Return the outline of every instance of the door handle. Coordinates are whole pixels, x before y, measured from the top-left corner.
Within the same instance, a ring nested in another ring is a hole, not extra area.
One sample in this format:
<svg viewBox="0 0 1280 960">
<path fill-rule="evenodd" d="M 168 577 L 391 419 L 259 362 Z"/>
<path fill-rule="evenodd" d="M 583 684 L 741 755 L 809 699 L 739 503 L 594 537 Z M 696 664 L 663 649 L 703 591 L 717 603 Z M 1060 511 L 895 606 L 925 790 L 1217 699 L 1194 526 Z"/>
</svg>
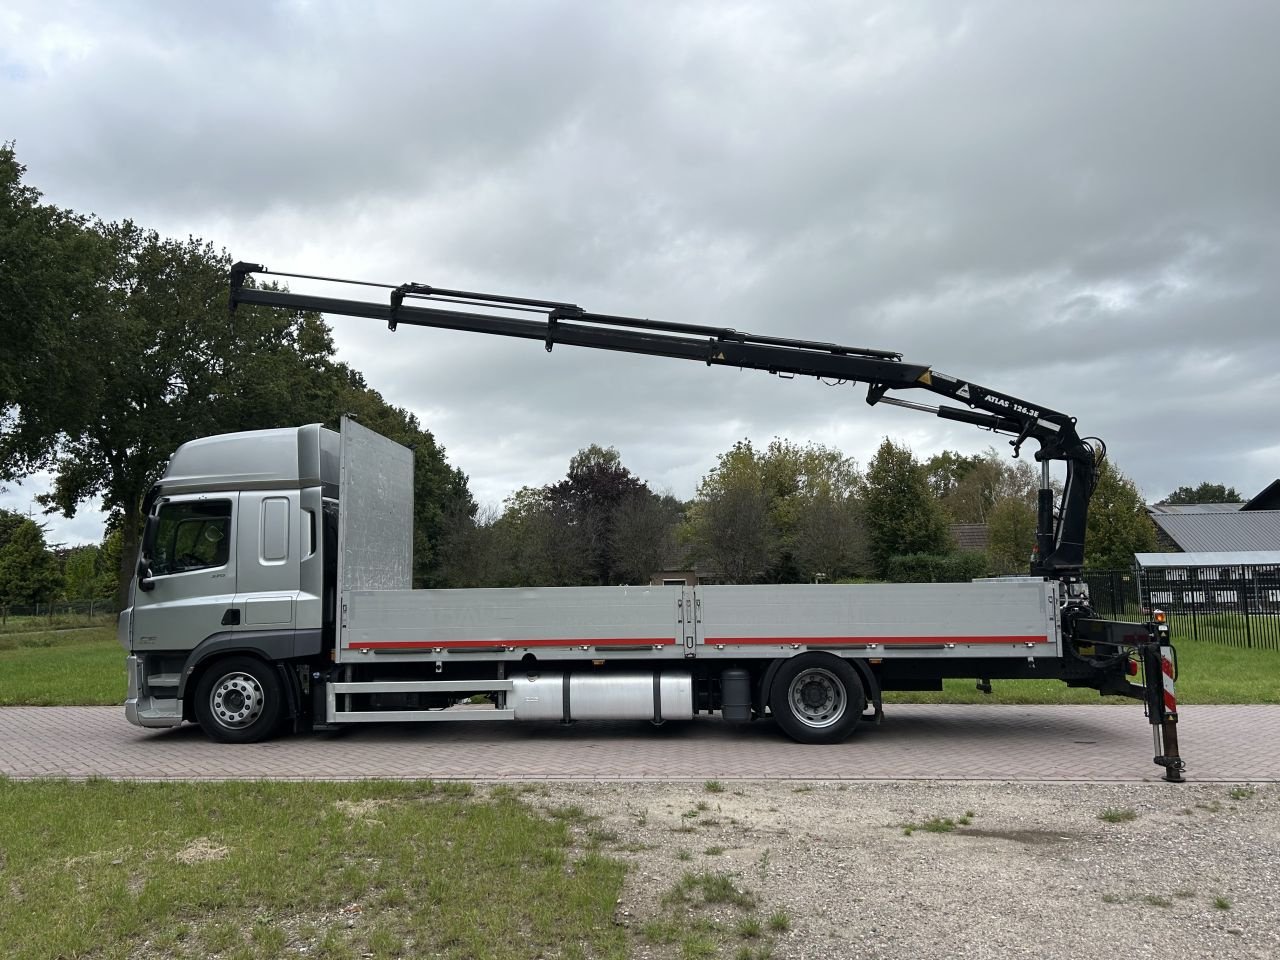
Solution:
<svg viewBox="0 0 1280 960">
<path fill-rule="evenodd" d="M 241 621 L 241 616 L 239 608 L 229 608 L 224 613 L 221 620 L 221 624 L 225 626 L 230 625 L 239 625 Z"/>
</svg>

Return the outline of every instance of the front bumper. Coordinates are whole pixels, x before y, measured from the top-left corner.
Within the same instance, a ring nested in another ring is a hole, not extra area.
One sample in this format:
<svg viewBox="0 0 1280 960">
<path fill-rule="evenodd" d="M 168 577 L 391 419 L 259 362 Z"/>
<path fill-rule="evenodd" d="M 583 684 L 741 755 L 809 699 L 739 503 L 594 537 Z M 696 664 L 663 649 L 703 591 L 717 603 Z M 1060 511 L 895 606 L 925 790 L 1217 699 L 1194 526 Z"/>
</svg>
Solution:
<svg viewBox="0 0 1280 960">
<path fill-rule="evenodd" d="M 163 728 L 177 726 L 183 722 L 183 704 L 181 698 L 156 695 L 148 690 L 145 673 L 145 658 L 131 654 L 127 659 L 128 690 L 125 705 L 126 718 L 132 725 L 149 728 Z"/>
</svg>

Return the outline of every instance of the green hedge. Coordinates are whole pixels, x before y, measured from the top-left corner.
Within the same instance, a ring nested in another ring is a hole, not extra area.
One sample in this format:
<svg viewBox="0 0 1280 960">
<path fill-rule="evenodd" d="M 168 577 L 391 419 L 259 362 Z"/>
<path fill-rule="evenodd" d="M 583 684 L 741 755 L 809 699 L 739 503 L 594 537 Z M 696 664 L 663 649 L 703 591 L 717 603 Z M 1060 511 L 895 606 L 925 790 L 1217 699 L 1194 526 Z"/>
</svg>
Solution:
<svg viewBox="0 0 1280 960">
<path fill-rule="evenodd" d="M 989 575 L 991 561 L 985 552 L 957 552 L 941 555 L 920 553 L 891 557 L 888 568 L 888 581 L 902 583 L 941 582 L 965 582 Z"/>
</svg>

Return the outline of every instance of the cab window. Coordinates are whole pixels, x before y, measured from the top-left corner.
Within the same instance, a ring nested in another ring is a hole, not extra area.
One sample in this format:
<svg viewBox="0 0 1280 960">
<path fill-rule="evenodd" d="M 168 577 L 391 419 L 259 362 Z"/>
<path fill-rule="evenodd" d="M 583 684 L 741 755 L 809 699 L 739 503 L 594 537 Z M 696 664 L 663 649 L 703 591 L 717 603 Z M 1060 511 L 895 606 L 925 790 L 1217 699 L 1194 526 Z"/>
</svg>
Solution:
<svg viewBox="0 0 1280 960">
<path fill-rule="evenodd" d="M 211 500 L 168 503 L 162 506 L 157 517 L 154 542 L 150 553 L 152 577 L 221 566 L 227 563 L 229 552 L 231 500 Z"/>
</svg>

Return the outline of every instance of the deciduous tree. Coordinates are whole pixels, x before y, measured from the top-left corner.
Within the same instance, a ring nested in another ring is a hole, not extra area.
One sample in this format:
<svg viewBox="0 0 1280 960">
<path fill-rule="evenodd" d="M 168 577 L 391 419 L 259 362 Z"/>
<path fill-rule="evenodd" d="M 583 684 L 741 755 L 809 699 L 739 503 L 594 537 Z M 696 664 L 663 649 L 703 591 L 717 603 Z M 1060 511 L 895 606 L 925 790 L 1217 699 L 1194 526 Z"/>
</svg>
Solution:
<svg viewBox="0 0 1280 960">
<path fill-rule="evenodd" d="M 122 536 L 120 581 L 122 600 L 141 531 L 143 498 L 173 450 L 187 440 L 221 432 L 293 424 L 324 418 L 334 409 L 341 381 L 334 370 L 329 332 L 317 316 L 242 310 L 229 317 L 226 308 L 228 257 L 197 240 L 172 241 L 127 222 L 97 225 L 97 234 L 110 254 L 84 310 L 60 324 L 62 334 L 43 357 L 43 384 L 28 380 L 16 398 L 20 416 L 0 440 L 27 470 L 45 466 L 55 471 L 53 490 L 41 501 L 71 517 L 82 501 L 97 494 L 117 519 Z M 65 404 L 69 395 L 78 398 L 73 410 Z M 52 342 L 53 330 L 40 333 Z"/>
<path fill-rule="evenodd" d="M 686 521 L 686 535 L 698 556 L 729 582 L 792 582 L 812 580 L 818 575 L 835 580 L 863 573 L 866 562 L 861 477 L 855 462 L 834 449 L 815 444 L 799 445 L 777 437 L 761 452 L 745 439 L 721 456 L 715 468 L 704 478 Z"/>
<path fill-rule="evenodd" d="M 681 503 L 673 497 L 655 495 L 646 489 L 632 494 L 623 501 L 614 513 L 611 550 L 616 573 L 622 582 L 637 584 L 646 583 L 655 572 L 661 571 L 668 562 L 678 562 L 682 555 L 677 536 L 677 532 L 683 511 Z"/>
<path fill-rule="evenodd" d="M 866 504 L 869 554 L 877 575 L 883 577 L 888 574 L 890 560 L 895 556 L 913 554 L 943 554 L 949 552 L 952 546 L 945 513 L 940 503 L 930 492 L 924 470 L 907 447 L 898 445 L 886 437 L 869 464 L 866 475 Z"/>
<path fill-rule="evenodd" d="M 576 528 L 577 538 L 585 546 L 591 582 L 604 585 L 618 582 L 620 573 L 618 559 L 615 555 L 615 531 L 617 514 L 624 505 L 636 497 L 653 497 L 651 490 L 622 464 L 619 452 L 614 448 L 592 444 L 572 456 L 566 479 L 546 488 L 544 496 L 548 505 L 562 511 Z"/>
<path fill-rule="evenodd" d="M 995 504 L 991 509 L 988 520 L 989 535 L 988 554 L 996 571 L 1005 574 L 1024 574 L 1028 571 L 1031 557 L 1034 550 L 1037 518 L 1036 509 L 1023 498 L 1006 497 Z"/>
<path fill-rule="evenodd" d="M 692 545 L 694 557 L 729 583 L 747 583 L 762 578 L 775 555 L 776 533 L 765 483 L 763 466 L 749 440 L 742 440 L 718 457 L 716 466 L 703 478 L 687 517 L 685 536 Z"/>
<path fill-rule="evenodd" d="M 1090 502 L 1085 545 L 1086 564 L 1093 567 L 1117 569 L 1128 569 L 1134 564 L 1134 553 L 1156 550 L 1156 531 L 1137 486 L 1108 461 L 1104 461 L 1100 468 L 1097 485 Z"/>
<path fill-rule="evenodd" d="M 1181 486 L 1158 503 L 1163 504 L 1202 504 L 1243 502 L 1243 498 L 1235 488 L 1216 483 L 1203 482 L 1195 486 Z"/>
</svg>

